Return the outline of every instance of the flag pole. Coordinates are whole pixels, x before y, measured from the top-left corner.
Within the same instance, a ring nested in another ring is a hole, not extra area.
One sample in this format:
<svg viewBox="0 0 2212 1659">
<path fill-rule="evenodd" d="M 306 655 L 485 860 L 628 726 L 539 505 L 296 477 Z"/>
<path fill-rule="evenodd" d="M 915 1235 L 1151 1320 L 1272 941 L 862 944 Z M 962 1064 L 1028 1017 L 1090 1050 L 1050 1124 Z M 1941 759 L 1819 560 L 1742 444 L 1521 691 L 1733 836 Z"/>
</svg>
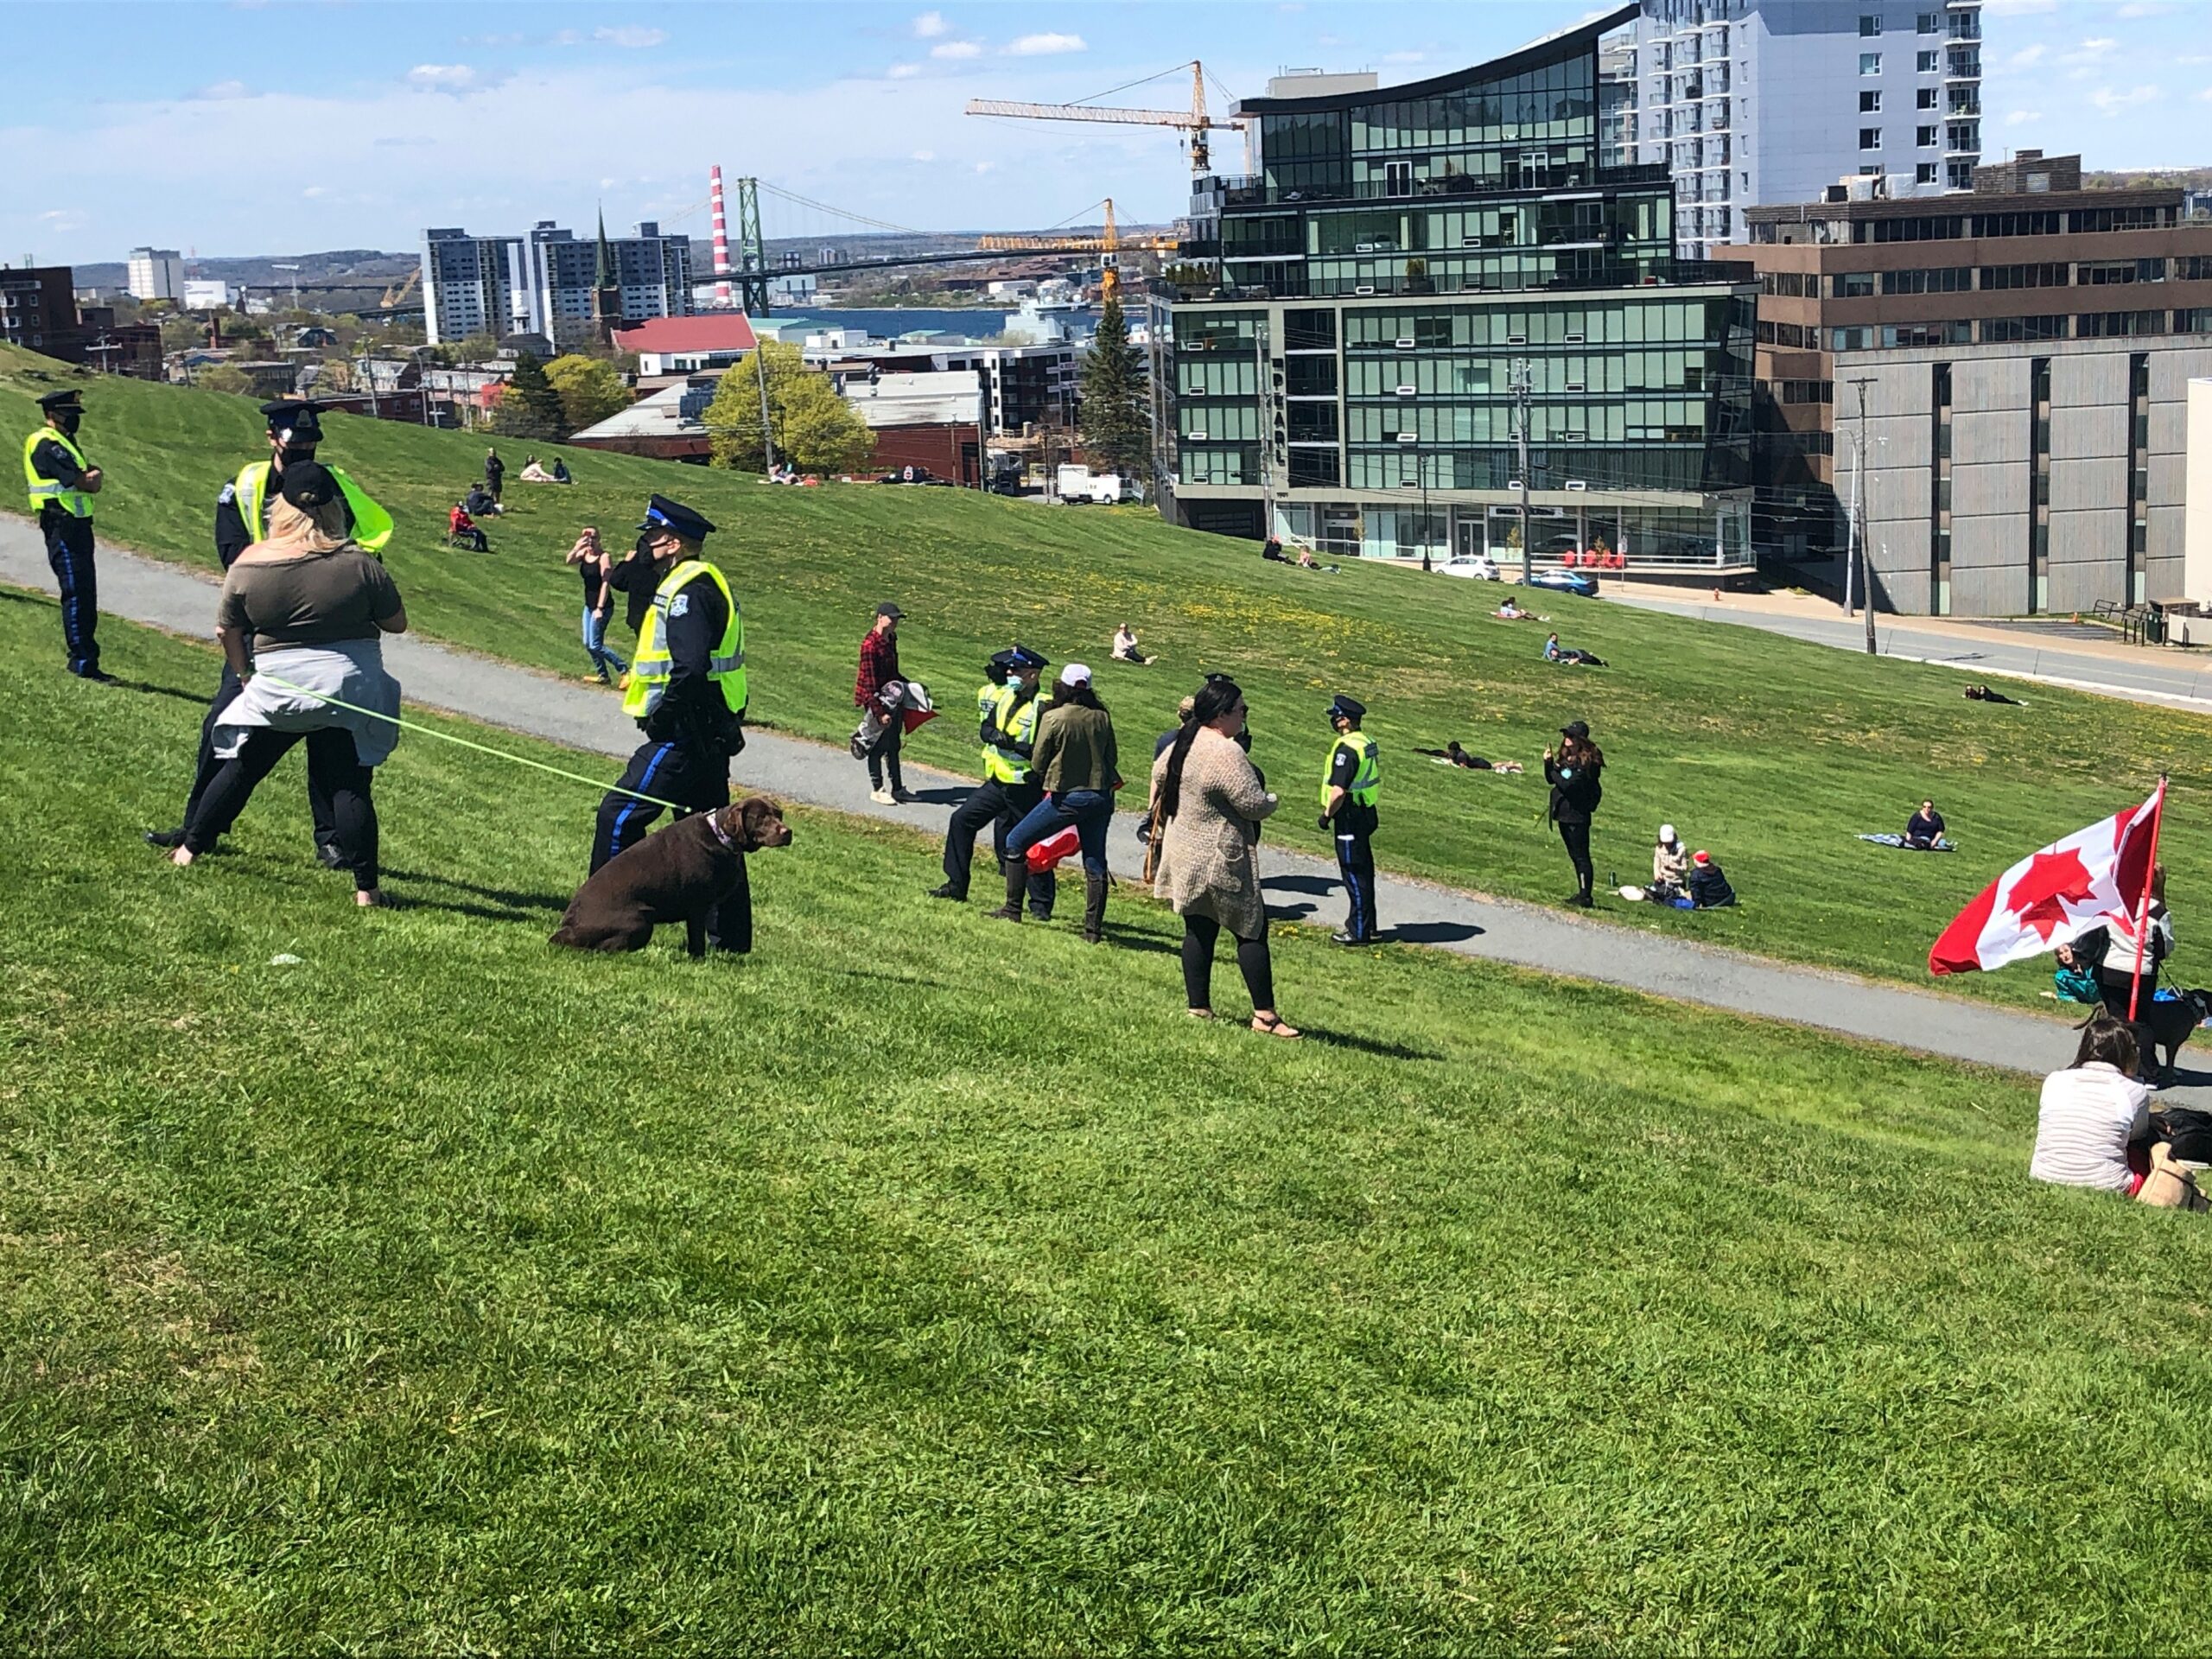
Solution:
<svg viewBox="0 0 2212 1659">
<path fill-rule="evenodd" d="M 2128 1019 L 2132 1024 L 2137 1018 L 2143 959 L 2146 943 L 2152 890 L 2158 867 L 2158 849 L 2167 778 L 2162 772 L 2154 801 L 2148 861 L 2144 887 L 2134 922 L 2135 951 L 2130 995 Z"/>
</svg>

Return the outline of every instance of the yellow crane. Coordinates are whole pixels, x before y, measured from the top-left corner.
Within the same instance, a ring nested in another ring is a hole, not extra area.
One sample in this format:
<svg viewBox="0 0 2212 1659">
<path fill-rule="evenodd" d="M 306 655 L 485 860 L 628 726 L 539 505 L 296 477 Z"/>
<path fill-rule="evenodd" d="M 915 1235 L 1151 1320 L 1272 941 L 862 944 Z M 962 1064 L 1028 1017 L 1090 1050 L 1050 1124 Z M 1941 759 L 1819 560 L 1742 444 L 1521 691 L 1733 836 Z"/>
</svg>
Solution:
<svg viewBox="0 0 2212 1659">
<path fill-rule="evenodd" d="M 1102 296 L 1111 296 L 1118 291 L 1118 254 L 1124 247 L 1155 252 L 1174 253 L 1180 245 L 1174 236 L 1155 235 L 1134 238 L 1125 242 L 1118 236 L 1113 200 L 1109 196 L 1100 205 L 1103 209 L 1103 235 L 1096 237 L 1057 235 L 1053 233 L 991 234 L 980 237 L 978 245 L 982 251 L 1018 252 L 1022 251 L 1095 252 L 1102 257 Z"/>
<path fill-rule="evenodd" d="M 380 308 L 389 309 L 403 303 L 419 283 L 421 272 L 418 266 L 409 270 L 404 282 L 387 287 L 378 301 Z"/>
<path fill-rule="evenodd" d="M 1132 109 L 1087 104 L 1045 105 L 985 99 L 970 99 L 964 110 L 969 115 L 1168 127 L 1188 134 L 1193 175 L 1204 175 L 1211 171 L 1208 131 L 1217 130 L 1236 130 L 1243 126 L 1242 117 L 1214 117 L 1207 111 L 1203 64 L 1196 59 L 1186 66 L 1192 73 L 1192 98 L 1189 110 Z"/>
</svg>

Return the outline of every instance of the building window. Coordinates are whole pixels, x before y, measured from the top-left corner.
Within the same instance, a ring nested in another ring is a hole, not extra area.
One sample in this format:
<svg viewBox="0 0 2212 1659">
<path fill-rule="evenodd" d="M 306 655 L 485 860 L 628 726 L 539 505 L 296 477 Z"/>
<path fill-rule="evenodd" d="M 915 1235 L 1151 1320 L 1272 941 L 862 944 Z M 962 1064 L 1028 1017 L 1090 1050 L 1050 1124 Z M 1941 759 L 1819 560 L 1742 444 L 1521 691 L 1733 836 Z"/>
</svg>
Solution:
<svg viewBox="0 0 2212 1659">
<path fill-rule="evenodd" d="M 1882 92 L 1878 90 L 1863 91 L 1859 95 L 1859 110 L 1861 113 L 1878 113 L 1882 108 Z"/>
<path fill-rule="evenodd" d="M 1939 168 L 1936 162 L 1921 162 L 1916 166 L 1916 184 L 1922 186 L 1934 185 L 1939 182 Z"/>
<path fill-rule="evenodd" d="M 1860 54 L 1859 72 L 1861 76 L 1879 75 L 1882 72 L 1882 54 L 1877 52 Z"/>
<path fill-rule="evenodd" d="M 1916 23 L 1916 33 L 1924 35 L 1939 35 L 1942 31 L 1942 15 L 1939 12 L 1924 12 L 1917 14 Z"/>
<path fill-rule="evenodd" d="M 1880 14 L 1862 14 L 1859 18 L 1859 34 L 1862 38 L 1878 38 L 1883 32 L 1883 19 Z"/>
<path fill-rule="evenodd" d="M 1954 190 L 1967 191 L 1972 189 L 1974 168 L 1971 162 L 1953 162 L 1949 164 L 1948 188 Z"/>
<path fill-rule="evenodd" d="M 1916 106 L 1919 110 L 1932 111 L 1939 108 L 1939 91 L 1936 87 L 1920 88 L 1916 95 Z"/>
<path fill-rule="evenodd" d="M 1859 144 L 1861 150 L 1879 149 L 1882 146 L 1882 130 L 1878 127 L 1868 127 L 1859 130 Z"/>
<path fill-rule="evenodd" d="M 1916 73 L 1924 74 L 1940 73 L 1940 54 L 1936 51 L 1921 51 L 1916 55 Z M 1932 90 L 1926 94 L 1928 100 L 1926 107 L 1934 107 L 1934 93 Z"/>
</svg>

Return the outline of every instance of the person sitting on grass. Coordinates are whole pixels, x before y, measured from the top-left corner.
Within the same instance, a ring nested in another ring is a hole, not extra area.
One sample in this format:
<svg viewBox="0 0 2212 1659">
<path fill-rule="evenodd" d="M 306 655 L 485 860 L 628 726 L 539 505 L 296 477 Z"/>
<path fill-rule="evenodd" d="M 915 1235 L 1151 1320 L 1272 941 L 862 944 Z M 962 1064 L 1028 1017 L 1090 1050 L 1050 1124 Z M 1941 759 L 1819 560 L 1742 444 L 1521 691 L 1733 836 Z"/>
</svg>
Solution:
<svg viewBox="0 0 2212 1659">
<path fill-rule="evenodd" d="M 2046 1077 L 2042 1088 L 2037 1135 L 2029 1173 L 2033 1180 L 2134 1195 L 2149 1173 L 2152 1134 L 2149 1090 L 2135 1078 L 2139 1058 L 2136 1036 L 2125 1021 L 2101 1013 L 2085 1024 L 2075 1061 Z"/>
<path fill-rule="evenodd" d="M 2054 988 L 2058 1000 L 2094 1006 L 2101 1003 L 2101 992 L 2096 970 L 2109 935 L 2101 928 L 2072 943 L 2059 944 L 2055 950 Z"/>
<path fill-rule="evenodd" d="M 464 497 L 463 505 L 473 518 L 481 518 L 499 515 L 504 512 L 499 501 L 480 484 L 471 486 Z"/>
<path fill-rule="evenodd" d="M 1671 823 L 1660 825 L 1653 854 L 1652 877 L 1647 894 L 1654 899 L 1667 904 L 1687 893 L 1691 873 L 1691 858 Z"/>
<path fill-rule="evenodd" d="M 1903 834 L 1906 848 L 1917 850 L 1929 850 L 1942 839 L 1946 827 L 1944 820 L 1931 800 L 1924 799 L 1909 820 Z"/>
<path fill-rule="evenodd" d="M 1492 613 L 1497 619 L 1509 620 L 1530 620 L 1532 613 L 1519 606 L 1511 596 L 1508 594 Z"/>
<path fill-rule="evenodd" d="M 562 485 L 568 485 L 573 482 L 572 475 L 569 472 L 563 459 L 556 456 L 551 469 L 551 475 L 554 482 Z"/>
<path fill-rule="evenodd" d="M 1140 651 L 1137 633 L 1125 620 L 1118 626 L 1114 636 L 1111 652 L 1111 659 L 1137 665 L 1147 665 L 1151 660 Z"/>
<path fill-rule="evenodd" d="M 1605 666 L 1604 660 L 1588 651 L 1561 646 L 1557 633 L 1548 634 L 1543 651 L 1543 659 L 1548 662 L 1565 665 Z"/>
<path fill-rule="evenodd" d="M 478 552 L 489 552 L 488 543 L 485 534 L 463 504 L 456 503 L 449 512 L 448 540 L 454 545 L 465 545 Z"/>
<path fill-rule="evenodd" d="M 1693 855 L 1688 890 L 1694 907 L 1700 910 L 1734 906 L 1738 899 L 1720 867 L 1709 852 L 1700 849 Z"/>
</svg>

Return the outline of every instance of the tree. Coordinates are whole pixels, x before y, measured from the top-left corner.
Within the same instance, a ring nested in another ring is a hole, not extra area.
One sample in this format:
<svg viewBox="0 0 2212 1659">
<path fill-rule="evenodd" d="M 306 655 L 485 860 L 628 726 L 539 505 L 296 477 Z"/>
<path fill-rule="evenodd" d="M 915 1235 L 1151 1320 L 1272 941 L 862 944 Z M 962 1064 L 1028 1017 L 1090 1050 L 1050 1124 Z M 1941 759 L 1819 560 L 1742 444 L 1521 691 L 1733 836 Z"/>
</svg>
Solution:
<svg viewBox="0 0 2212 1659">
<path fill-rule="evenodd" d="M 806 370 L 798 347 L 770 340 L 760 346 L 760 366 L 750 353 L 724 373 L 703 418 L 709 433 L 715 466 L 755 472 L 766 467 L 761 435 L 760 375 L 765 367 L 772 437 L 779 458 L 809 472 L 845 473 L 864 467 L 874 450 L 874 435 L 821 372 Z"/>
<path fill-rule="evenodd" d="M 558 397 L 563 414 L 564 431 L 575 433 L 631 407 L 632 395 L 611 362 L 570 353 L 558 358 L 545 366 L 544 376 Z"/>
<path fill-rule="evenodd" d="M 1142 353 L 1128 343 L 1126 321 L 1117 296 L 1106 300 L 1092 345 L 1081 365 L 1079 427 L 1084 443 L 1095 460 L 1122 476 L 1150 483 L 1152 435 L 1147 385 Z"/>
<path fill-rule="evenodd" d="M 526 439 L 555 440 L 565 434 L 565 416 L 560 396 L 547 378 L 546 371 L 535 356 L 524 352 L 516 358 L 514 372 L 502 390 L 494 413 L 493 429 L 499 435 Z"/>
<path fill-rule="evenodd" d="M 228 363 L 219 363 L 199 371 L 194 383 L 201 389 L 238 395 L 247 395 L 254 391 L 254 383 L 242 370 Z"/>
</svg>

